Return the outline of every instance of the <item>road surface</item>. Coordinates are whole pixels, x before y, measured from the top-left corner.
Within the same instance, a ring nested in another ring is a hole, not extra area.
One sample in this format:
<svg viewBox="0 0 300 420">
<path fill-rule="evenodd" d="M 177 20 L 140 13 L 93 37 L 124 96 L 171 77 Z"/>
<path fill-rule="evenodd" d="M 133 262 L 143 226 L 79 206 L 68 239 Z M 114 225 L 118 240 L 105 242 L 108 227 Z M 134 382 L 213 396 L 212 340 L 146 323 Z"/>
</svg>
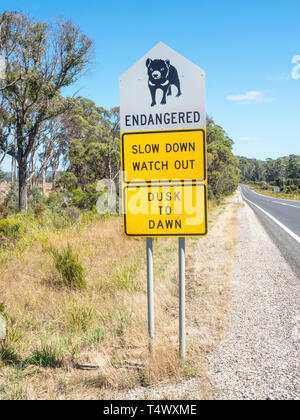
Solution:
<svg viewBox="0 0 300 420">
<path fill-rule="evenodd" d="M 242 185 L 241 190 L 242 196 L 244 200 L 251 207 L 271 238 L 280 250 L 282 254 L 300 279 L 300 201 L 296 201 L 279 199 L 258 194 L 250 189 L 249 187 Z"/>
</svg>

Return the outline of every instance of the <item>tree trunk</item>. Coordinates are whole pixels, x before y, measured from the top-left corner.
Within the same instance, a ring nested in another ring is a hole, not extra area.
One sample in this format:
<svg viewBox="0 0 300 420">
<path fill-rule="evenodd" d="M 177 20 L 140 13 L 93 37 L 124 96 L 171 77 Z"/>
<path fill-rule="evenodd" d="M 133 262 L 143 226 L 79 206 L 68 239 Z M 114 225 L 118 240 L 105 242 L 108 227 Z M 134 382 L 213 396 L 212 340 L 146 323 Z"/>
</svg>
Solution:
<svg viewBox="0 0 300 420">
<path fill-rule="evenodd" d="M 58 165 L 56 165 L 52 167 L 52 183 L 54 184 L 56 180 L 57 174 Z"/>
<path fill-rule="evenodd" d="M 15 160 L 16 159 L 12 158 L 11 165 L 11 182 L 14 183 L 15 179 L 14 174 L 15 176 Z"/>
<path fill-rule="evenodd" d="M 43 169 L 42 174 L 42 186 L 43 194 L 45 197 L 46 193 L 46 169 Z"/>
<path fill-rule="evenodd" d="M 33 155 L 31 159 L 30 166 L 31 174 L 33 174 L 30 180 L 31 186 L 32 189 L 34 186 L 35 177 L 34 174 L 34 164 Z"/>
<path fill-rule="evenodd" d="M 17 161 L 18 160 L 14 159 L 14 182 L 16 182 L 17 178 Z"/>
<path fill-rule="evenodd" d="M 27 163 L 26 161 L 23 161 L 19 162 L 19 211 L 27 211 L 28 207 L 27 202 Z"/>
</svg>

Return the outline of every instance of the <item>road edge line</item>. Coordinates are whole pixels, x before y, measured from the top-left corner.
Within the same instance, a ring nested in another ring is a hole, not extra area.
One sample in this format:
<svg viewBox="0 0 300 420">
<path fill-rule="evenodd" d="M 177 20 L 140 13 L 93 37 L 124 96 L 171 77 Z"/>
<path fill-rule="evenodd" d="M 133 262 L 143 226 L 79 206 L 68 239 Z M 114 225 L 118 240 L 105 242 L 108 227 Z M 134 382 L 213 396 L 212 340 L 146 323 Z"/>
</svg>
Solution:
<svg viewBox="0 0 300 420">
<path fill-rule="evenodd" d="M 260 210 L 265 214 L 278 225 L 287 233 L 294 239 L 299 243 L 300 243 L 300 237 L 296 234 L 293 232 L 279 221 L 263 209 L 256 204 L 249 200 L 245 197 L 242 191 L 241 192 L 242 198 L 246 201 L 247 201 L 256 207 Z"/>
</svg>

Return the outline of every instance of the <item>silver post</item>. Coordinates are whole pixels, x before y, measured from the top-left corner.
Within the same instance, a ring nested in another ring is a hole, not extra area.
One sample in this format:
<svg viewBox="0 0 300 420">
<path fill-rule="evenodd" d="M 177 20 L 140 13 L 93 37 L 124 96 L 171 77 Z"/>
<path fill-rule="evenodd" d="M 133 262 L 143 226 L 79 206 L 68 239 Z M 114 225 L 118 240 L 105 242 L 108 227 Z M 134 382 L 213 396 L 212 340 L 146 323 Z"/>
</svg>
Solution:
<svg viewBox="0 0 300 420">
<path fill-rule="evenodd" d="M 147 261 L 147 287 L 148 309 L 148 330 L 150 339 L 149 344 L 150 353 L 152 354 L 154 349 L 153 350 L 155 332 L 154 321 L 154 290 L 153 267 L 153 257 L 152 242 L 152 238 L 146 238 Z"/>
<path fill-rule="evenodd" d="M 180 352 L 180 356 L 184 361 L 186 354 L 186 342 L 185 319 L 185 238 L 180 236 L 179 241 L 179 334 Z"/>
</svg>

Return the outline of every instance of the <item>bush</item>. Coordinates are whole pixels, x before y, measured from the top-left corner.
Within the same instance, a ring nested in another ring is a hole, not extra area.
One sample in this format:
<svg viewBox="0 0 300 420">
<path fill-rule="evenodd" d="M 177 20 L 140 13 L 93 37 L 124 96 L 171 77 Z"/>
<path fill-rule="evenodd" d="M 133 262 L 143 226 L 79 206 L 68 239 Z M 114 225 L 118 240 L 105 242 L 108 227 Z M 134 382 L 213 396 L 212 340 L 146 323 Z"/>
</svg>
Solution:
<svg viewBox="0 0 300 420">
<path fill-rule="evenodd" d="M 9 212 L 9 210 L 5 204 L 1 203 L 0 204 L 0 215 L 2 218 L 6 218 L 8 216 Z"/>
<path fill-rule="evenodd" d="M 56 189 L 63 189 L 76 188 L 76 187 L 78 184 L 78 180 L 76 176 L 71 172 L 66 172 L 62 174 L 61 175 L 56 181 L 54 187 Z"/>
<path fill-rule="evenodd" d="M 72 207 L 67 209 L 67 213 L 68 217 L 72 224 L 74 224 L 78 222 L 80 218 L 80 213 L 76 208 L 72 208 Z"/>
<path fill-rule="evenodd" d="M 58 212 L 63 208 L 65 208 L 69 206 L 72 202 L 73 197 L 71 193 L 67 190 L 59 192 L 53 191 L 52 191 L 47 198 L 45 202 L 48 207 L 52 210 Z"/>
<path fill-rule="evenodd" d="M 86 284 L 84 276 L 84 269 L 82 265 L 79 260 L 78 256 L 73 251 L 70 245 L 68 244 L 67 248 L 60 252 L 54 249 L 51 250 L 54 260 L 57 271 L 61 274 L 64 285 L 68 287 L 76 289 L 80 289 L 85 288 Z"/>
<path fill-rule="evenodd" d="M 34 186 L 35 187 L 28 188 L 28 205 L 31 207 L 39 206 L 43 203 L 44 199 L 42 192 L 42 190 L 40 187 Z"/>
<path fill-rule="evenodd" d="M 9 190 L 4 200 L 4 204 L 6 205 L 9 210 L 13 211 L 17 211 L 18 209 L 18 187 L 17 183 L 11 183 L 10 186 Z"/>
<path fill-rule="evenodd" d="M 34 214 L 36 218 L 38 218 L 42 216 L 45 210 L 45 207 L 44 207 L 40 205 L 40 206 L 35 207 L 34 210 Z"/>
<path fill-rule="evenodd" d="M 1 221 L 0 219 L 0 241 L 5 242 L 5 240 L 15 240 L 19 238 L 21 234 L 21 223 L 13 223 L 10 221 L 6 219 L 2 219 Z"/>
<path fill-rule="evenodd" d="M 0 169 L 0 182 L 2 182 L 6 181 L 7 175 L 7 174 Z"/>
<path fill-rule="evenodd" d="M 81 209 L 87 209 L 92 210 L 94 206 L 96 206 L 97 201 L 100 196 L 102 193 L 97 191 L 97 183 L 94 183 L 87 186 L 86 191 L 83 191 L 81 187 L 80 187 L 76 189 L 70 189 L 71 194 L 72 192 L 73 198 L 73 204 L 77 207 Z"/>
</svg>

